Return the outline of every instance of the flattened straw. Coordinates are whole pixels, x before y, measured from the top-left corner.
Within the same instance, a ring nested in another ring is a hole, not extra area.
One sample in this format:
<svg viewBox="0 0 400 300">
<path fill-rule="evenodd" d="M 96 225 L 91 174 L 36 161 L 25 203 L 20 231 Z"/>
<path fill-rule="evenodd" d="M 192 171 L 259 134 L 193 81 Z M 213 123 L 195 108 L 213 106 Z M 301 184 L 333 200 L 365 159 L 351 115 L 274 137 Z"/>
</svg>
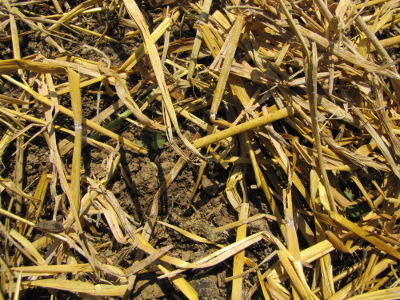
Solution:
<svg viewBox="0 0 400 300">
<path fill-rule="evenodd" d="M 371 276 L 373 268 L 374 269 L 375 268 L 380 256 L 379 250 L 376 249 L 372 251 L 372 252 L 368 259 L 365 269 L 363 273 L 360 277 L 359 279 L 360 291 L 364 292 L 368 283 L 371 279 L 374 279 L 374 276 Z"/>
<path fill-rule="evenodd" d="M 238 15 L 234 25 L 233 26 L 226 42 L 226 49 L 224 55 L 224 60 L 220 71 L 219 78 L 215 90 L 210 110 L 210 119 L 212 122 L 215 120 L 218 109 L 223 97 L 231 66 L 234 59 L 234 55 L 239 41 L 240 35 L 244 25 L 244 18 L 242 15 Z"/>
<path fill-rule="evenodd" d="M 225 193 L 227 198 L 229 202 L 235 210 L 239 209 L 241 202 L 242 204 L 242 199 L 237 190 L 236 186 L 243 178 L 243 166 L 239 165 L 235 165 L 231 172 L 231 173 L 226 183 Z"/>
<path fill-rule="evenodd" d="M 328 254 L 324 256 L 318 261 L 320 262 L 321 274 L 321 283 L 322 293 L 324 298 L 327 299 L 332 296 L 335 292 L 333 276 L 333 272 L 331 256 Z M 324 234 L 323 237 L 325 237 Z"/>
<path fill-rule="evenodd" d="M 268 240 L 271 234 L 265 231 L 263 232 L 259 232 L 249 236 L 239 241 L 229 245 L 215 252 L 190 264 L 195 267 L 183 266 L 183 268 L 177 270 L 167 274 L 158 278 L 164 278 L 174 276 L 188 269 L 194 268 L 198 269 L 211 267 L 217 264 L 242 251 L 248 247 L 262 240 Z"/>
<path fill-rule="evenodd" d="M 16 300 L 20 299 L 20 292 L 22 277 L 22 272 L 19 272 L 15 286 L 14 296 L 14 300 Z"/>
<path fill-rule="evenodd" d="M 293 204 L 292 193 L 292 186 L 293 180 L 292 182 L 293 177 L 294 169 L 296 165 L 296 158 L 294 154 L 293 167 L 288 166 L 288 185 L 286 189 L 283 194 L 284 211 L 285 219 L 286 232 L 286 236 L 285 236 L 288 249 L 296 261 L 299 261 L 300 258 L 299 243 L 297 235 L 297 231 L 295 227 L 296 222 L 294 212 L 295 208 Z"/>
<path fill-rule="evenodd" d="M 210 244 L 215 245 L 221 248 L 223 247 L 223 245 L 217 244 L 211 241 L 196 234 L 190 232 L 179 227 L 160 221 L 157 221 L 157 223 L 172 229 L 178 232 L 184 236 L 194 241 L 201 243 Z"/>
<path fill-rule="evenodd" d="M 21 59 L 20 47 L 19 42 L 19 38 L 18 29 L 16 24 L 14 15 L 13 14 L 9 14 L 10 26 L 12 38 L 13 54 L 13 58 L 16 59 Z M 17 73 L 21 76 L 23 76 L 23 70 L 19 69 Z"/>
<path fill-rule="evenodd" d="M 283 192 L 284 204 L 284 211 L 285 219 L 286 235 L 285 237 L 288 249 L 293 258 L 293 264 L 297 264 L 299 271 L 303 271 L 301 264 L 300 257 L 300 250 L 299 239 L 297 235 L 297 231 L 295 227 L 296 221 L 294 214 L 295 207 L 293 203 L 292 194 L 293 175 L 297 160 L 297 154 L 294 150 L 293 155 L 293 165 L 291 168 L 290 164 L 287 165 L 288 183 L 286 190 Z M 291 281 L 292 290 L 294 298 L 299 297 L 295 286 L 296 284 L 295 282 Z"/>
<path fill-rule="evenodd" d="M 351 174 L 350 177 L 351 179 L 355 184 L 358 188 L 368 204 L 371 210 L 376 210 L 376 207 L 367 191 L 360 180 L 355 174 Z"/>
<path fill-rule="evenodd" d="M 187 77 L 190 81 L 193 77 L 193 75 L 196 65 L 198 56 L 200 52 L 200 48 L 202 43 L 202 36 L 201 32 L 198 28 L 196 33 L 191 55 L 191 59 L 189 64 Z M 201 23 L 207 23 L 211 6 L 212 2 L 212 0 L 205 0 L 203 3 L 202 10 L 200 14 L 198 22 Z"/>
<path fill-rule="evenodd" d="M 9 104 L 23 105 L 30 104 L 30 102 L 27 102 L 22 100 L 16 99 L 16 98 L 4 95 L 0 95 L 0 102 L 4 103 Z"/>
<path fill-rule="evenodd" d="M 288 290 L 281 284 L 277 282 L 278 281 L 273 278 L 269 277 L 267 280 L 266 286 L 268 290 L 271 295 L 272 299 L 276 299 L 289 300 L 293 299 L 290 294 Z"/>
<path fill-rule="evenodd" d="M 253 171 L 256 181 L 256 185 L 259 189 L 261 186 L 261 182 L 260 175 L 261 171 L 256 158 L 254 150 L 252 149 L 250 139 L 248 134 L 247 131 L 243 133 L 245 134 L 244 135 L 246 151 L 250 158 L 252 166 L 253 166 Z"/>
<path fill-rule="evenodd" d="M 9 179 L 2 178 L 0 175 L 0 186 L 2 186 L 3 191 L 4 189 L 13 196 L 15 195 L 19 195 L 23 197 L 24 198 L 31 200 L 33 199 L 34 201 L 38 199 L 35 199 L 30 195 L 26 193 L 17 186 L 14 182 Z"/>
<path fill-rule="evenodd" d="M 175 257 L 167 255 L 163 255 L 165 256 L 160 257 L 160 261 L 164 262 L 168 264 L 176 266 L 182 268 L 193 268 L 196 266 L 193 264 L 185 261 Z M 138 238 L 139 243 L 138 247 L 144 252 L 150 255 L 157 251 L 156 250 L 156 249 L 143 238 L 141 234 L 136 234 L 137 240 Z"/>
<path fill-rule="evenodd" d="M 116 212 L 110 204 L 106 199 L 104 199 L 103 195 L 97 195 L 96 204 L 96 205 L 98 208 L 99 212 L 101 212 L 104 216 L 112 233 L 113 237 L 117 242 L 121 244 L 125 244 L 127 243 L 127 239 L 124 235 L 120 227 L 120 223 L 122 225 L 118 217 Z M 98 200 L 99 204 L 97 204 Z"/>
<path fill-rule="evenodd" d="M 256 270 L 257 274 L 258 283 L 260 284 L 263 295 L 265 300 L 269 300 L 271 299 L 265 282 L 260 271 L 258 269 L 257 272 Z"/>
<path fill-rule="evenodd" d="M 307 53 L 305 61 L 305 71 L 307 78 L 307 92 L 309 96 L 310 113 L 311 117 L 313 134 L 314 142 L 313 147 L 317 150 L 318 167 L 318 171 L 321 177 L 325 187 L 330 205 L 332 211 L 336 212 L 337 210 L 333 195 L 326 170 L 323 157 L 321 143 L 320 132 L 320 128 L 318 124 L 317 109 L 317 96 L 318 98 L 317 85 L 318 62 L 317 55 L 317 48 L 315 43 L 312 43 L 312 48 L 311 55 Z"/>
<path fill-rule="evenodd" d="M 131 266 L 126 269 L 124 273 L 124 277 L 127 277 L 137 273 L 147 267 L 162 256 L 163 256 L 168 252 L 174 247 L 170 245 L 157 250 L 146 258 L 138 262 L 136 262 Z"/>
<path fill-rule="evenodd" d="M 106 74 L 101 76 L 98 76 L 94 78 L 88 80 L 82 81 L 80 83 L 80 87 L 82 88 L 88 86 L 89 86 L 98 82 L 101 82 L 107 78 Z M 70 87 L 68 86 L 66 87 L 61 89 L 56 92 L 57 95 L 60 95 L 71 92 L 70 91 Z"/>
<path fill-rule="evenodd" d="M 117 214 L 119 219 L 120 219 L 122 225 L 125 230 L 132 239 L 133 241 L 133 246 L 136 247 L 138 243 L 136 236 L 134 227 L 131 224 L 127 218 L 120 205 L 118 201 L 112 192 L 104 189 L 104 187 L 101 187 L 103 193 L 106 198 Z"/>
<path fill-rule="evenodd" d="M 78 213 L 80 209 L 80 180 L 82 148 L 82 118 L 83 120 L 82 111 L 81 94 L 79 84 L 80 80 L 80 76 L 75 72 L 72 69 L 68 68 L 68 78 L 70 89 L 71 87 L 70 93 L 72 105 L 74 124 L 74 129 L 75 133 L 74 140 L 74 144 L 72 161 L 71 180 L 72 199 L 71 208 L 74 210 L 73 213 L 77 221 L 79 218 Z"/>
<path fill-rule="evenodd" d="M 240 274 L 243 272 L 244 267 L 245 249 L 234 256 L 233 261 L 233 272 L 232 276 Z M 237 277 L 232 282 L 232 288 L 231 299 L 233 300 L 237 299 L 238 300 L 242 299 L 243 283 L 243 277 Z M 244 220 L 248 218 L 249 208 L 249 203 L 242 203 L 240 207 L 239 216 L 239 221 Z M 239 227 L 237 229 L 236 242 L 246 238 L 246 231 L 247 227 L 245 223 Z"/>
<path fill-rule="evenodd" d="M 218 54 L 222 45 L 222 41 L 221 40 L 221 45 L 219 44 L 219 40 L 222 39 L 218 32 L 214 32 L 215 29 L 210 25 L 201 23 L 199 25 L 199 31 L 200 31 L 205 43 L 207 47 L 210 51 L 213 57 L 216 57 Z"/>
<path fill-rule="evenodd" d="M 126 289 L 126 285 L 93 284 L 89 282 L 85 282 L 80 280 L 68 280 L 59 278 L 57 279 L 45 279 L 26 281 L 22 281 L 22 288 L 25 289 L 35 287 L 41 287 L 50 289 L 61 290 L 74 293 L 83 293 L 92 296 L 106 296 L 110 297 L 112 296 L 121 297 L 124 293 Z"/>
<path fill-rule="evenodd" d="M 65 273 L 74 273 L 89 272 L 93 271 L 89 264 L 84 263 L 82 264 L 66 264 L 58 265 L 36 266 L 30 266 L 14 267 L 11 269 L 15 272 L 21 272 L 23 277 L 30 276 L 53 275 Z"/>
<path fill-rule="evenodd" d="M 302 262 L 309 264 L 329 253 L 335 250 L 332 244 L 328 240 L 324 240 L 317 243 L 301 251 L 300 256 Z M 282 271 L 282 267 L 279 261 L 273 265 L 265 272 L 264 276 L 265 278 L 272 277 L 279 277 L 279 280 L 283 282 L 288 278 Z"/>
<path fill-rule="evenodd" d="M 14 176 L 14 181 L 21 190 L 22 190 L 23 187 L 25 162 L 24 141 L 25 140 L 23 135 L 21 135 L 17 137 L 16 144 L 15 167 Z M 20 195 L 17 195 L 15 199 L 16 199 L 15 206 L 16 212 L 19 213 L 21 212 L 22 198 Z"/>
<path fill-rule="evenodd" d="M 66 69 L 62 66 L 56 64 L 52 64 L 22 59 L 10 59 L 6 60 L 0 60 L 0 73 L 9 73 L 15 71 L 19 69 L 28 70 L 39 73 L 66 74 Z"/>
<path fill-rule="evenodd" d="M 269 206 L 272 210 L 273 214 L 277 219 L 278 225 L 280 229 L 283 236 L 285 237 L 286 235 L 285 225 L 284 224 L 283 219 L 280 212 L 275 200 L 270 191 L 270 188 L 260 167 L 257 171 L 258 171 L 260 180 L 261 187 L 263 191 Z M 281 162 L 280 158 L 278 162 Z M 257 167 L 259 167 L 258 164 Z"/>
</svg>

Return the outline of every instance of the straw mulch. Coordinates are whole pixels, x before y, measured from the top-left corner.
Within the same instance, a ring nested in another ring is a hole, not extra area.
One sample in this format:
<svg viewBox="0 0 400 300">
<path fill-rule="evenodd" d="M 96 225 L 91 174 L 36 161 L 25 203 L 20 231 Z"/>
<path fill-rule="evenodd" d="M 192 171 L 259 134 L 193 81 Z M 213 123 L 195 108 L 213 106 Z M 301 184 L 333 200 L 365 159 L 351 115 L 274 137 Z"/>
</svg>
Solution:
<svg viewBox="0 0 400 300">
<path fill-rule="evenodd" d="M 141 294 L 140 284 L 145 277 L 148 285 L 159 285 L 172 294 L 158 297 L 234 299 L 400 299 L 399 281 L 400 151 L 400 77 L 398 72 L 400 4 L 397 0 L 381 1 L 287 1 L 283 0 L 173 1 L 90 0 L 86 1 L 17 1 L 1 0 L 0 5 L 1 73 L 0 118 L 0 165 L 1 299 L 36 295 L 92 297 L 152 298 Z M 126 167 L 146 161 L 153 174 L 149 180 L 160 182 L 144 200 L 129 206 L 123 197 L 136 177 Z M 156 159 L 157 153 L 165 153 L 172 162 L 166 173 L 159 172 L 164 162 Z M 218 282 L 205 292 L 207 271 L 217 276 Z M 181 186 L 181 192 L 170 196 L 188 174 L 192 174 L 191 186 Z M 197 228 L 198 223 L 209 224 L 207 235 Z M 90 169 L 96 157 L 101 159 L 95 173 Z M 183 244 L 191 255 L 181 256 Z M 213 202 L 206 216 L 201 210 Z M 181 221 L 191 216 L 185 227 Z"/>
</svg>

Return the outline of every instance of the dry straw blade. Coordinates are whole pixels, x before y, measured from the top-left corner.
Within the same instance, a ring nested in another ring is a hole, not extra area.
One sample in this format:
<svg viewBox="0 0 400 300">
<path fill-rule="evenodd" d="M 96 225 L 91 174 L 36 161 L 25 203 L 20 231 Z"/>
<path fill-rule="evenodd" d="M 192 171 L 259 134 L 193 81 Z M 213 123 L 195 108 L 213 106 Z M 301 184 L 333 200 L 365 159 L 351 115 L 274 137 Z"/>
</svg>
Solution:
<svg viewBox="0 0 400 300">
<path fill-rule="evenodd" d="M 22 288 L 42 287 L 51 289 L 60 290 L 76 293 L 81 293 L 85 294 L 89 296 L 115 296 L 119 297 L 123 296 L 126 290 L 127 286 L 125 285 L 117 285 L 97 284 L 93 284 L 86 282 L 76 280 L 54 279 L 40 279 L 42 280 L 24 281 L 21 284 Z"/>
<path fill-rule="evenodd" d="M 8 60 L 0 60 L 0 73 L 2 74 L 6 73 L 10 73 L 17 70 L 28 70 L 39 73 L 65 74 L 66 70 L 63 66 L 52 63 L 45 63 L 22 59 L 12 59 Z"/>
<path fill-rule="evenodd" d="M 194 268 L 196 269 L 201 268 L 207 268 L 215 265 L 223 261 L 232 256 L 245 249 L 251 245 L 260 241 L 264 239 L 268 239 L 269 234 L 267 234 L 264 232 L 259 232 L 239 241 L 229 245 L 207 256 L 192 263 L 191 265 L 183 266 L 185 269 L 177 270 L 162 276 L 160 278 L 170 277 L 180 273 L 187 269 Z"/>
<path fill-rule="evenodd" d="M 170 228 L 178 232 L 188 238 L 197 242 L 201 243 L 212 244 L 220 247 L 224 247 L 223 246 L 215 243 L 205 238 L 203 238 L 195 234 L 183 229 L 178 227 L 161 221 L 157 221 L 157 223 L 158 223 L 165 226 Z"/>
<path fill-rule="evenodd" d="M 70 69 L 68 69 L 68 75 L 69 83 L 71 90 L 70 94 L 73 112 L 74 125 L 75 129 L 74 145 L 74 149 L 72 161 L 71 180 L 72 199 L 71 205 L 76 222 L 80 223 L 79 222 L 78 212 L 80 207 L 80 181 L 81 164 L 82 148 L 82 108 L 80 86 L 79 88 L 80 77 L 77 73 Z"/>
<path fill-rule="evenodd" d="M 242 273 L 244 269 L 245 260 L 245 251 L 243 250 L 234 256 L 233 261 L 233 276 L 237 275 Z M 232 285 L 232 295 L 231 299 L 242 299 L 243 283 L 243 277 L 240 277 L 233 280 Z M 242 203 L 240 209 L 239 216 L 239 220 L 247 219 L 249 211 L 249 203 Z M 244 224 L 237 228 L 236 242 L 246 238 L 246 232 L 247 226 Z"/>
<path fill-rule="evenodd" d="M 65 265 L 59 265 L 37 266 L 30 266 L 16 267 L 12 268 L 13 271 L 18 272 L 22 272 L 22 277 L 32 276 L 53 275 L 67 273 L 80 273 L 89 272 L 93 271 L 89 264 L 67 264 Z"/>
<path fill-rule="evenodd" d="M 225 91 L 225 88 L 228 78 L 236 49 L 243 26 L 244 22 L 244 18 L 241 14 L 237 18 L 229 36 L 225 43 L 226 47 L 224 47 L 220 50 L 225 52 L 221 56 L 225 58 L 220 71 L 218 82 L 216 86 L 210 111 L 210 117 L 212 121 L 214 121 L 220 104 Z"/>
</svg>

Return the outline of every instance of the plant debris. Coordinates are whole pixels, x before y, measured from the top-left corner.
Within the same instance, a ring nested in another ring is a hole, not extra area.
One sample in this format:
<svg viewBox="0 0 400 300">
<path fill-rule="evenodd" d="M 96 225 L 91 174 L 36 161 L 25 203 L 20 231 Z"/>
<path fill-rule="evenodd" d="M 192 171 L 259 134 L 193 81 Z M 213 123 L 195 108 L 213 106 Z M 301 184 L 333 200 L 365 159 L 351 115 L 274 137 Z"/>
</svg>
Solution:
<svg viewBox="0 0 400 300">
<path fill-rule="evenodd" d="M 135 299 L 163 298 L 262 299 L 399 299 L 400 138 L 400 108 L 399 41 L 400 3 L 396 1 L 288 1 L 284 0 L 212 1 L 132 1 L 124 0 L 50 1 L 4 1 L 0 1 L 0 92 L 0 165 L 1 299 L 40 296 L 49 298 L 66 296 Z"/>
</svg>

